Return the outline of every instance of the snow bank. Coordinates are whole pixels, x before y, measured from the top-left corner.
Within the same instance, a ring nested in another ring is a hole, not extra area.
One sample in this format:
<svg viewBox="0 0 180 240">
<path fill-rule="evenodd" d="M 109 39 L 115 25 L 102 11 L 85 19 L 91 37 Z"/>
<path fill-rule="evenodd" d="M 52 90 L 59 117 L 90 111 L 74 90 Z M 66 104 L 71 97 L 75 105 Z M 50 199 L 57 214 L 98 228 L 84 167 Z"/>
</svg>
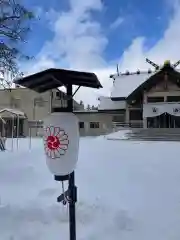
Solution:
<svg viewBox="0 0 180 240">
<path fill-rule="evenodd" d="M 131 130 L 122 130 L 106 135 L 106 139 L 109 140 L 123 140 L 128 139 L 128 136 L 126 134 L 131 132 Z"/>
</svg>

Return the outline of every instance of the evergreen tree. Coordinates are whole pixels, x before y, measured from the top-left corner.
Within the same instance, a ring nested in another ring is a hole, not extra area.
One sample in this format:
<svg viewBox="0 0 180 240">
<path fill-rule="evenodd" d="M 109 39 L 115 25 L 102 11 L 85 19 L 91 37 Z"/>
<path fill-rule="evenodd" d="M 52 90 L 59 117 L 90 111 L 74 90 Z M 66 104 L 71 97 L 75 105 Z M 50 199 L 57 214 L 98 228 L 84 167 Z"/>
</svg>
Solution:
<svg viewBox="0 0 180 240">
<path fill-rule="evenodd" d="M 91 110 L 91 107 L 88 103 L 87 108 L 87 110 Z"/>
</svg>

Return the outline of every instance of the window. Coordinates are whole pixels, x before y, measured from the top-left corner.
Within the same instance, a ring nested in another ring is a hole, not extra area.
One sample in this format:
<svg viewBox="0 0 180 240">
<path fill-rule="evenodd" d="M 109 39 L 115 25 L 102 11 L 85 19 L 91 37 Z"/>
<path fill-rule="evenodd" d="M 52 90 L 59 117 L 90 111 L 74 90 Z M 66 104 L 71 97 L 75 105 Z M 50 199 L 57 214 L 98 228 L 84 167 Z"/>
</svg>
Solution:
<svg viewBox="0 0 180 240">
<path fill-rule="evenodd" d="M 123 114 L 118 114 L 120 115 L 116 115 L 112 117 L 112 121 L 115 122 L 124 122 L 125 118 L 125 115 Z"/>
<path fill-rule="evenodd" d="M 61 97 L 61 92 L 57 91 L 59 92 L 56 92 L 56 98 L 60 99 Z"/>
<path fill-rule="evenodd" d="M 57 91 L 56 94 L 56 98 L 59 99 L 64 99 L 65 101 L 66 97 L 66 94 L 65 93 L 61 91 Z"/>
<path fill-rule="evenodd" d="M 84 128 L 84 122 L 79 122 L 79 127 L 80 129 Z"/>
<path fill-rule="evenodd" d="M 164 97 L 147 97 L 147 102 L 150 103 L 160 102 L 164 102 Z"/>
<path fill-rule="evenodd" d="M 167 96 L 167 102 L 180 102 L 180 96 Z"/>
<path fill-rule="evenodd" d="M 129 114 L 130 120 L 142 120 L 142 110 L 130 110 Z"/>
<path fill-rule="evenodd" d="M 90 128 L 99 128 L 99 122 L 90 122 Z"/>
</svg>

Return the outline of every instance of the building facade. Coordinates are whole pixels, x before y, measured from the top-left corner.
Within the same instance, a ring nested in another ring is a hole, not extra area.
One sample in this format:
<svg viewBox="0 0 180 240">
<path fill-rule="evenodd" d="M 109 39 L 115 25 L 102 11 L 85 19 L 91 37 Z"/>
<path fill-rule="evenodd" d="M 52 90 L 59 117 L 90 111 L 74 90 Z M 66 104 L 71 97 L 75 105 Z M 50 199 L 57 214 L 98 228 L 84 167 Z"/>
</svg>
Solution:
<svg viewBox="0 0 180 240">
<path fill-rule="evenodd" d="M 79 125 L 80 135 L 83 136 L 97 136 L 106 134 L 112 132 L 112 114 L 111 114 L 108 112 L 100 112 L 97 110 L 91 110 L 89 111 L 86 110 L 82 111 L 75 111 L 75 113 L 77 116 L 79 120 Z"/>
<path fill-rule="evenodd" d="M 114 80 L 111 95 L 109 98 L 102 97 L 100 100 L 99 110 L 107 111 L 112 110 L 120 115 L 113 120 L 115 122 L 121 122 L 131 127 L 156 128 L 180 128 L 180 71 L 170 64 L 170 62 L 165 62 L 165 64 L 159 69 L 153 72 L 152 71 L 131 73 L 127 72 L 125 74 L 115 75 L 113 77 Z"/>
<path fill-rule="evenodd" d="M 113 86 L 110 97 L 100 97 L 99 100 L 98 110 L 84 110 L 84 106 L 74 101 L 74 113 L 79 117 L 79 128 L 81 136 L 95 136 L 109 133 L 118 127 L 137 128 L 180 128 L 180 71 L 175 68 L 170 62 L 166 62 L 160 69 L 154 71 L 128 73 L 113 75 Z M 64 93 L 56 89 L 40 94 L 25 88 L 17 88 L 11 89 L 0 89 L 0 134 L 8 136 L 38 136 L 42 134 L 43 119 L 53 111 L 58 111 L 60 107 L 65 107 L 67 103 Z"/>
<path fill-rule="evenodd" d="M 67 103 L 65 99 L 65 93 L 62 92 L 56 89 L 40 94 L 30 90 L 26 88 L 19 88 L 7 89 L 0 89 L 0 135 L 8 137 L 25 137 L 30 136 L 34 137 L 41 136 L 43 131 L 43 119 L 51 113 L 51 111 L 58 111 L 60 107 L 65 107 Z M 84 110 L 84 106 L 75 101 L 73 102 L 74 112 L 79 119 L 79 128 L 81 136 L 96 136 L 107 133 L 112 131 L 112 116 L 110 113 L 96 110 Z"/>
<path fill-rule="evenodd" d="M 37 93 L 26 88 L 22 88 L 18 87 L 19 88 L 5 89 L 0 89 L 0 131 L 1 135 L 6 135 L 7 137 L 14 136 L 25 137 L 30 135 L 33 136 L 38 136 L 42 131 L 42 121 L 46 116 L 50 114 L 52 108 L 52 111 L 56 111 L 57 108 L 66 106 L 67 102 L 66 100 L 63 100 L 65 94 L 57 89 L 40 94 Z M 81 110 L 83 107 L 74 100 L 74 110 Z"/>
</svg>

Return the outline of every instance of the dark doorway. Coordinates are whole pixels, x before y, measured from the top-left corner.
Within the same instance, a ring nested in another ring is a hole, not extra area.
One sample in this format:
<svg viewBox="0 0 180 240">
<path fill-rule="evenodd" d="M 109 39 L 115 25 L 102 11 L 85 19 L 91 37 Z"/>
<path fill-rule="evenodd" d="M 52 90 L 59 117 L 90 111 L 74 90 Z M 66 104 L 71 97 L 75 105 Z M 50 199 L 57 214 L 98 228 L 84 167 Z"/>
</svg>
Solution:
<svg viewBox="0 0 180 240">
<path fill-rule="evenodd" d="M 176 124 L 177 119 L 176 118 L 178 117 L 175 117 L 167 113 L 164 113 L 160 115 L 160 116 L 148 118 L 147 119 L 148 128 L 173 128 L 177 127 L 178 124 Z M 179 117 L 178 120 L 180 119 Z"/>
</svg>

